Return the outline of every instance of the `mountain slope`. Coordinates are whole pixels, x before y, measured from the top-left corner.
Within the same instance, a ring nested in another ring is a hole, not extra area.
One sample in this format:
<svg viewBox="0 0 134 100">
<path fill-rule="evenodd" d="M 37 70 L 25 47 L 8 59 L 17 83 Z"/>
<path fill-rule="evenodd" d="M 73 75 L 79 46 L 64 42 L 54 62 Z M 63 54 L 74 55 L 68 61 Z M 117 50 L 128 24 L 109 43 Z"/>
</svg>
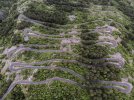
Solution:
<svg viewBox="0 0 134 100">
<path fill-rule="evenodd" d="M 1 64 L 0 62 L 1 75 L 0 73 L 1 78 L 0 83 L 1 87 L 0 96 L 2 100 L 104 100 L 134 100 L 134 89 L 133 91 L 134 79 L 133 69 L 134 61 L 134 44 L 133 46 L 134 38 L 134 29 L 133 25 L 134 19 L 134 4 L 133 0 L 63 0 L 14 0 L 5 8 L 1 5 L 1 12 L 4 8 L 7 16 L 1 19 L 0 28 L 0 47 L 1 56 L 0 54 Z M 5 6 L 7 5 L 3 0 L 0 4 Z"/>
</svg>

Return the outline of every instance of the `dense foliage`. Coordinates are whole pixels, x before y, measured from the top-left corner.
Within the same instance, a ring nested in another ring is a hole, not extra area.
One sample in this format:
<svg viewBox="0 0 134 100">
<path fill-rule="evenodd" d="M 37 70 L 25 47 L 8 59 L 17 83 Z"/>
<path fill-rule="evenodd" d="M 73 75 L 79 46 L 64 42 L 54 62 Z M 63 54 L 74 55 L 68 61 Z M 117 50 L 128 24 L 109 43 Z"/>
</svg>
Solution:
<svg viewBox="0 0 134 100">
<path fill-rule="evenodd" d="M 67 21 L 66 13 L 64 11 L 60 11 L 56 10 L 52 11 L 48 10 L 50 11 L 45 10 L 41 10 L 45 8 L 46 7 L 42 4 L 35 3 L 30 5 L 29 4 L 29 8 L 24 14 L 30 18 L 37 20 L 39 20 L 45 22 L 53 23 L 58 24 L 66 24 L 68 20 Z"/>
<path fill-rule="evenodd" d="M 42 66 L 59 66 L 63 68 L 67 68 L 72 70 L 83 76 L 85 80 L 84 81 L 80 79 L 65 71 L 64 72 L 57 69 L 45 70 L 47 69 L 40 69 L 33 73 L 35 71 L 33 69 L 29 69 L 21 70 L 19 73 L 21 77 L 27 81 L 30 76 L 34 76 L 33 77 L 32 81 L 42 81 L 54 77 L 60 77 L 69 79 L 77 82 L 83 85 L 86 88 L 81 88 L 77 86 L 57 81 L 50 84 L 45 85 L 17 85 L 7 97 L 6 100 L 70 100 L 129 100 L 133 100 L 134 91 L 129 95 L 124 94 L 119 92 L 115 89 L 109 89 L 103 88 L 103 85 L 98 82 L 99 80 L 112 81 L 119 81 L 120 83 L 122 77 L 126 77 L 130 76 L 134 77 L 133 70 L 134 72 L 133 63 L 134 58 L 132 54 L 132 50 L 134 50 L 133 39 L 134 41 L 134 8 L 129 1 L 121 0 L 44 0 L 44 2 L 40 2 L 32 1 L 28 6 L 28 7 L 23 14 L 31 20 L 42 24 L 40 25 L 25 21 L 17 21 L 18 16 L 17 7 L 16 5 L 9 5 L 12 7 L 8 13 L 8 17 L 0 23 L 0 46 L 5 49 L 22 44 L 28 47 L 28 45 L 49 45 L 45 47 L 31 46 L 30 48 L 38 50 L 60 50 L 64 47 L 65 49 L 70 47 L 70 52 L 58 52 L 60 53 L 50 52 L 39 53 L 32 51 L 28 51 L 22 52 L 16 57 L 11 62 L 22 62 L 28 63 L 39 62 L 53 59 L 57 59 L 76 60 L 81 64 L 74 63 L 56 62 L 51 62 L 39 65 Z M 121 42 L 119 42 L 117 48 L 110 48 L 110 46 L 102 45 L 98 45 L 98 40 L 100 33 L 94 30 L 98 27 L 104 26 L 105 25 L 109 25 L 114 27 L 118 29 L 118 32 L 109 33 L 116 39 L 121 38 Z M 114 64 L 105 64 L 109 62 L 102 58 L 108 58 L 118 52 L 125 58 L 126 65 L 125 63 L 123 70 L 116 68 Z M 14 80 L 14 76 L 11 76 L 12 81 L 10 80 L 7 81 L 6 74 L 5 76 L 0 74 L 0 86 L 2 87 L 0 91 L 0 97 L 4 94 L 13 80 Z M 24 41 L 24 35 L 22 32 L 24 28 L 29 28 L 40 33 L 44 35 L 58 35 L 56 36 L 49 36 L 43 37 L 39 36 L 28 36 L 29 41 Z M 68 38 L 75 39 L 80 39 L 80 43 L 74 45 L 70 45 L 62 44 L 63 40 L 68 39 Z M 1 60 L 0 65 L 3 67 L 2 59 L 7 60 L 9 58 L 4 55 L 0 55 Z M 0 6 L 1 8 L 3 3 L 6 6 L 12 2 L 10 0 L 6 3 L 2 0 L 0 2 Z M 74 21 L 70 21 L 69 16 L 74 17 Z M 77 34 L 72 36 L 68 33 L 75 33 Z M 25 1 L 27 0 L 22 0 L 22 6 Z M 134 82 L 127 80 L 134 85 Z M 53 39 L 58 38 L 60 39 Z"/>
</svg>

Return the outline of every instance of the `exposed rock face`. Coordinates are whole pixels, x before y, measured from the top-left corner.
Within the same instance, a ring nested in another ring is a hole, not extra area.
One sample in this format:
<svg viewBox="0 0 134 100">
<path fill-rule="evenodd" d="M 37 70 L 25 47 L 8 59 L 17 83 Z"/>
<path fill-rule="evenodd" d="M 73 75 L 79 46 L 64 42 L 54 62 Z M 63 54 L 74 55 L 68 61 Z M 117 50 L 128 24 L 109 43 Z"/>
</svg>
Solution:
<svg viewBox="0 0 134 100">
<path fill-rule="evenodd" d="M 107 25 L 106 25 L 102 27 L 96 27 L 96 30 L 94 31 L 101 33 L 107 33 L 112 34 L 114 30 L 115 31 L 117 31 L 119 30 L 115 28 L 115 27 Z"/>
<path fill-rule="evenodd" d="M 69 15 L 69 17 L 70 21 L 74 21 L 76 18 L 76 16 L 74 15 Z"/>
</svg>

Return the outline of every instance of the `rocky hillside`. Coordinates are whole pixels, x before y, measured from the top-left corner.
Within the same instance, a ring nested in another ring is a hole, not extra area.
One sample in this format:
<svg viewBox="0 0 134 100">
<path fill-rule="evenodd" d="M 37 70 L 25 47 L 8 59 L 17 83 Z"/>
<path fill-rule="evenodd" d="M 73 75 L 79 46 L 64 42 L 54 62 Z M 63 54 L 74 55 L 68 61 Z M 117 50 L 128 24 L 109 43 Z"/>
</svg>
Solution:
<svg viewBox="0 0 134 100">
<path fill-rule="evenodd" d="M 11 0 L 1 0 L 0 3 L 0 88 L 0 100 L 134 100 L 134 91 L 133 87 L 134 83 L 134 13 L 134 0 Z"/>
</svg>

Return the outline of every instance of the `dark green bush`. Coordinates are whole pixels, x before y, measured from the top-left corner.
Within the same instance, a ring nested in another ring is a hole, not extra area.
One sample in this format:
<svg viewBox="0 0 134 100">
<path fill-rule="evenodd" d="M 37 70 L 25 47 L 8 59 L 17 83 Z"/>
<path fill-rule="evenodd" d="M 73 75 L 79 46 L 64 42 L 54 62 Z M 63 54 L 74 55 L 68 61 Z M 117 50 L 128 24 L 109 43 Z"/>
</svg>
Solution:
<svg viewBox="0 0 134 100">
<path fill-rule="evenodd" d="M 93 40 L 95 40 L 93 41 L 98 40 L 98 36 L 99 34 L 98 33 L 88 32 L 86 33 L 82 33 L 80 37 L 81 37 L 82 40 L 88 40 L 86 41 L 90 40 L 88 41 Z"/>
<path fill-rule="evenodd" d="M 17 24 L 16 27 L 18 30 L 22 30 L 27 27 L 30 27 L 31 25 L 31 23 L 23 21 L 22 22 Z"/>
<path fill-rule="evenodd" d="M 64 5 L 66 5 L 70 7 L 86 7 L 86 5 L 82 3 L 79 2 L 75 3 L 70 3 L 69 0 L 47 0 L 48 3 L 51 4 Z"/>
<path fill-rule="evenodd" d="M 25 100 L 25 96 L 20 86 L 16 86 L 13 90 L 13 92 L 12 90 L 10 95 L 8 95 L 7 100 Z"/>
<path fill-rule="evenodd" d="M 23 42 L 23 41 L 22 37 L 18 34 L 14 34 L 16 35 L 13 35 L 12 40 L 12 44 L 15 45 Z"/>
<path fill-rule="evenodd" d="M 36 4 L 31 4 L 30 6 L 29 4 L 29 9 L 25 12 L 24 13 L 26 16 L 32 19 L 41 21 L 46 22 L 58 24 L 62 24 L 62 25 L 67 23 L 68 21 L 68 19 L 65 12 L 63 11 L 57 11 L 59 10 L 52 11 L 48 11 L 36 9 L 37 4 L 36 6 Z"/>
<path fill-rule="evenodd" d="M 108 51 L 109 51 L 107 47 L 97 46 L 99 45 L 94 45 L 88 46 L 90 45 L 86 46 L 84 44 L 82 51 L 82 55 L 87 58 L 93 59 L 97 58 L 96 59 L 105 57 L 108 53 Z"/>
</svg>

